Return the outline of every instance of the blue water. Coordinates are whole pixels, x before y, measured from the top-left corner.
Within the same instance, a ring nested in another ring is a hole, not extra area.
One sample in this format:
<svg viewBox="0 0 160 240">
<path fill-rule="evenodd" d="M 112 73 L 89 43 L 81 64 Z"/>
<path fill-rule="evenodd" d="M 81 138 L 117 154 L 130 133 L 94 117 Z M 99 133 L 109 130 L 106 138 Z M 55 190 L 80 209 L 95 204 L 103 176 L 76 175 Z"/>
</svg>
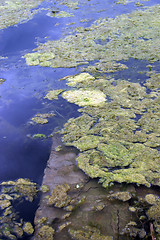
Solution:
<svg viewBox="0 0 160 240">
<path fill-rule="evenodd" d="M 50 101 L 43 98 L 49 90 L 56 89 L 67 89 L 65 81 L 58 81 L 61 77 L 78 73 L 79 69 L 72 68 L 68 69 L 58 69 L 36 66 L 27 66 L 22 56 L 26 53 L 31 52 L 37 46 L 37 42 L 44 42 L 48 40 L 54 40 L 59 39 L 65 35 L 70 33 L 76 27 L 82 26 L 87 27 L 91 25 L 95 20 L 101 17 L 104 18 L 114 17 L 124 13 L 129 13 L 137 8 L 134 3 L 125 5 L 117 4 L 112 0 L 97 0 L 89 1 L 81 0 L 79 9 L 70 9 L 65 6 L 59 4 L 55 1 L 44 2 L 40 5 L 45 8 L 49 6 L 51 10 L 63 10 L 72 12 L 75 17 L 63 18 L 51 17 L 47 16 L 47 10 L 40 12 L 27 22 L 6 28 L 0 31 L 0 56 L 9 57 L 0 61 L 0 78 L 7 79 L 0 87 L 0 181 L 9 180 L 14 180 L 21 177 L 28 178 L 40 184 L 42 180 L 44 170 L 49 156 L 51 144 L 51 137 L 43 140 L 33 139 L 30 137 L 36 133 L 43 133 L 48 136 L 56 127 L 61 128 L 68 119 L 74 116 L 78 116 L 77 107 L 73 104 L 68 103 L 60 97 L 58 100 Z M 143 82 L 144 76 L 140 73 L 135 75 L 135 67 L 137 70 L 137 62 L 132 61 L 128 63 L 131 68 L 119 73 L 114 75 L 115 79 L 122 78 L 133 79 L 133 74 L 135 79 L 139 79 Z M 45 113 L 49 111 L 56 112 L 56 117 L 49 120 L 48 125 L 31 125 L 30 120 L 38 113 Z M 159 3 L 159 0 L 153 0 L 148 2 L 144 2 L 145 7 Z M 141 62 L 139 68 L 142 72 L 146 67 L 146 63 Z M 81 19 L 87 19 L 87 22 L 80 22 Z M 74 22 L 74 25 L 67 25 Z"/>
</svg>

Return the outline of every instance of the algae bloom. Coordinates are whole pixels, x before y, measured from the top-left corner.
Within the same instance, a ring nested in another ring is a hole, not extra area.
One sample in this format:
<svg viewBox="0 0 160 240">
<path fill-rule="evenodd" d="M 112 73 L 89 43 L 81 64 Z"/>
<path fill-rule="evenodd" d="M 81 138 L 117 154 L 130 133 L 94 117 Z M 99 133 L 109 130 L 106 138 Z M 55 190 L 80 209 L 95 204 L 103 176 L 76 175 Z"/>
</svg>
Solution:
<svg viewBox="0 0 160 240">
<path fill-rule="evenodd" d="M 103 105 L 106 100 L 106 97 L 104 93 L 98 90 L 87 90 L 79 89 L 77 90 L 73 90 L 67 91 L 62 94 L 62 97 L 66 99 L 68 101 L 72 103 L 74 103 L 78 105 L 83 107 L 84 106 L 99 106 Z"/>
</svg>

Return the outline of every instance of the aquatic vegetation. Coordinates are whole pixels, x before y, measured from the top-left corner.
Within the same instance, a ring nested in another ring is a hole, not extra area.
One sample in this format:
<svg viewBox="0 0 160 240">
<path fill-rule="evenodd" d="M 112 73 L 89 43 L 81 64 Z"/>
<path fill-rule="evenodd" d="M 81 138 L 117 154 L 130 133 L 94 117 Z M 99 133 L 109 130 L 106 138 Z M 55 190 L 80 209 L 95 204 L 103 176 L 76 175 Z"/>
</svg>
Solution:
<svg viewBox="0 0 160 240">
<path fill-rule="evenodd" d="M 46 99 L 46 98 L 50 100 L 57 99 L 58 99 L 58 95 L 62 93 L 64 90 L 60 89 L 56 90 L 52 90 L 48 92 L 44 98 Z"/>
<path fill-rule="evenodd" d="M 68 83 L 66 84 L 69 86 L 74 87 L 78 85 L 80 83 L 87 82 L 91 80 L 94 80 L 95 78 L 93 76 L 86 72 L 79 74 L 75 76 L 71 76 L 67 78 L 66 78 Z"/>
<path fill-rule="evenodd" d="M 23 231 L 29 235 L 32 235 L 34 231 L 32 224 L 30 222 L 26 222 L 23 227 Z"/>
<path fill-rule="evenodd" d="M 74 90 L 66 91 L 62 93 L 62 97 L 68 101 L 72 103 L 74 103 L 80 106 L 99 106 L 103 105 L 106 100 L 106 97 L 104 93 L 98 90 L 89 90 L 77 89 L 79 90 Z"/>
<path fill-rule="evenodd" d="M 39 113 L 35 115 L 36 116 L 32 118 L 32 121 L 38 124 L 44 124 L 48 123 L 48 118 L 55 116 L 55 114 L 53 113 L 47 113 L 41 114 Z"/>
<path fill-rule="evenodd" d="M 23 22 L 32 18 L 33 15 L 37 13 L 37 11 L 35 8 L 44 0 L 36 0 L 38 1 L 31 0 L 25 1 L 27 0 L 10 0 L 6 1 L 1 1 L 0 6 L 1 15 L 0 28 L 1 29 L 5 28 L 9 26 L 14 25 L 20 22 Z"/>
<path fill-rule="evenodd" d="M 96 240 L 113 240 L 113 237 L 101 235 L 100 232 L 100 231 L 93 227 L 85 226 L 84 229 L 80 230 L 69 229 L 69 233 L 71 236 L 73 238 L 77 240 L 87 240 L 91 239 Z"/>
<path fill-rule="evenodd" d="M 130 200 L 132 198 L 132 194 L 131 196 L 130 192 L 118 192 L 110 194 L 110 199 L 116 199 L 124 202 Z"/>
<path fill-rule="evenodd" d="M 119 65 L 119 61 L 123 60 L 127 60 L 130 58 L 141 59 L 145 59 L 152 62 L 158 61 L 160 57 L 159 39 L 160 33 L 159 26 L 160 22 L 159 17 L 160 5 L 150 7 L 143 11 L 139 10 L 133 12 L 129 14 L 123 14 L 113 19 L 112 18 L 106 19 L 99 19 L 93 23 L 89 28 L 78 28 L 76 33 L 69 35 L 62 39 L 54 41 L 49 41 L 43 44 L 39 44 L 38 48 L 34 50 L 35 52 L 24 55 L 28 65 L 38 65 L 49 66 L 54 68 L 59 67 L 73 67 L 86 64 L 95 60 L 98 62 L 92 64 L 91 68 L 98 65 L 98 71 L 102 71 L 108 64 L 109 71 L 127 67 L 123 65 Z M 53 53 L 55 57 L 47 61 L 39 62 L 39 56 L 45 53 Z"/>
<path fill-rule="evenodd" d="M 19 219 L 18 213 L 15 211 L 14 207 L 14 203 L 18 201 L 21 202 L 25 200 L 32 202 L 36 196 L 38 191 L 37 184 L 27 179 L 23 179 L 21 178 L 16 181 L 10 181 L 0 183 L 1 187 L 0 202 L 1 213 L 0 222 L 0 237 L 4 237 L 8 239 L 15 239 L 20 238 L 24 236 L 24 234 L 32 235 L 34 231 L 32 224 L 28 222 L 24 222 L 24 220 L 23 219 Z"/>
<path fill-rule="evenodd" d="M 44 134 L 35 134 L 34 133 L 33 138 L 46 138 L 46 135 Z"/>
<path fill-rule="evenodd" d="M 5 79 L 1 78 L 0 79 L 0 86 L 4 81 L 5 83 Z"/>
<path fill-rule="evenodd" d="M 146 88 L 137 83 L 133 83 L 123 80 L 119 80 L 109 79 L 104 77 L 99 79 L 97 78 L 91 80 L 87 82 L 84 81 L 79 84 L 81 93 L 86 90 L 89 84 L 89 88 L 99 89 L 109 97 L 110 101 L 105 101 L 102 106 L 98 107 L 94 106 L 86 106 L 78 111 L 82 112 L 82 114 L 79 118 L 71 119 L 64 126 L 62 131 L 63 137 L 63 141 L 68 145 L 77 147 L 80 151 L 77 161 L 79 167 L 92 178 L 98 177 L 105 187 L 115 182 L 123 183 L 123 182 L 143 184 L 149 187 L 151 184 L 156 185 L 160 185 L 159 172 L 160 165 L 158 160 L 160 155 L 158 150 L 152 148 L 159 146 L 160 129 L 159 106 L 159 91 L 146 93 Z M 137 114 L 141 117 L 136 119 Z M 77 104 L 76 100 L 71 100 Z"/>
<path fill-rule="evenodd" d="M 1 186 L 5 186 L 2 190 L 2 192 L 7 193 L 7 192 L 9 193 L 13 191 L 13 192 L 17 192 L 20 196 L 22 196 L 27 200 L 31 202 L 32 202 L 34 198 L 37 194 L 38 190 L 37 189 L 37 184 L 33 182 L 32 183 L 29 179 L 25 179 L 21 178 L 16 181 L 11 181 L 3 182 L 0 184 Z M 18 197 L 18 195 L 15 196 Z"/>
<path fill-rule="evenodd" d="M 53 240 L 55 238 L 53 237 L 55 232 L 53 228 L 47 225 L 45 225 L 41 227 L 38 232 L 34 238 L 34 239 L 39 240 L 47 240 L 45 239 L 49 240 Z"/>
<path fill-rule="evenodd" d="M 64 207 L 65 207 L 71 202 L 71 198 L 67 195 L 67 191 L 71 188 L 70 187 L 68 184 L 65 184 L 61 185 L 57 185 L 55 189 L 53 190 L 51 195 L 48 200 L 48 203 L 51 207 L 54 203 L 55 206 L 59 208 Z"/>
</svg>

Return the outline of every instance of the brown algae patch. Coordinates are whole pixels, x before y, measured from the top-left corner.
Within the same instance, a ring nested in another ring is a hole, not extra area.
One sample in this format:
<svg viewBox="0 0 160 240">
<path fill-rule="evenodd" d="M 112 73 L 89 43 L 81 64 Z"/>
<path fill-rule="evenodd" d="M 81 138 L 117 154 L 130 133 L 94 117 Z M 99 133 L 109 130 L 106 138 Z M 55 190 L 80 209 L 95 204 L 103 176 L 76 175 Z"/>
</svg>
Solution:
<svg viewBox="0 0 160 240">
<path fill-rule="evenodd" d="M 139 10 L 133 12 L 129 14 L 122 14 L 114 19 L 110 18 L 106 19 L 100 19 L 96 21 L 89 28 L 80 28 L 76 29 L 77 33 L 69 35 L 62 39 L 55 41 L 49 41 L 43 44 L 39 44 L 38 48 L 34 50 L 36 52 L 29 53 L 24 56 L 28 65 L 37 65 L 54 67 L 74 67 L 83 64 L 88 64 L 89 61 L 100 60 L 102 64 L 106 64 L 111 65 L 110 62 L 114 61 L 113 68 L 117 62 L 121 60 L 127 60 L 130 58 L 141 59 L 145 59 L 149 61 L 154 62 L 160 59 L 160 50 L 159 46 L 160 28 L 159 29 L 160 21 L 159 17 L 160 13 L 160 6 L 158 3 L 157 5 L 150 7 L 143 11 Z M 54 57 L 50 59 L 42 61 L 39 60 L 40 55 L 45 53 L 47 54 L 51 53 Z M 98 66 L 100 70 L 104 67 Z M 122 67 L 126 67 L 122 65 L 116 68 Z M 111 72 L 110 66 L 109 68 Z"/>
<path fill-rule="evenodd" d="M 36 0 L 38 1 L 31 0 L 25 1 L 27 0 L 9 0 L 5 1 L 1 1 L 0 4 L 1 19 L 0 20 L 0 29 L 6 28 L 6 27 L 14 25 L 20 23 L 18 22 L 23 22 L 32 18 L 33 15 L 37 13 L 37 10 L 32 10 L 35 8 L 42 2 L 44 1 L 42 0 Z"/>
</svg>

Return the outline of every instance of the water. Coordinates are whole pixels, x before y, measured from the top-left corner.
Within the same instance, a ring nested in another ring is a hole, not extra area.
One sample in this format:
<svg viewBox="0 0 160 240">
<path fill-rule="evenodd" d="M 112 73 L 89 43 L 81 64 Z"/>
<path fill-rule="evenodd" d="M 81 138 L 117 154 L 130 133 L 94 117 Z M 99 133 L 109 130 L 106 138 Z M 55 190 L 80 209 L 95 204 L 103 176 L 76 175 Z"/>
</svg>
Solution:
<svg viewBox="0 0 160 240">
<path fill-rule="evenodd" d="M 71 117 L 78 116 L 77 107 L 73 104 L 68 103 L 60 97 L 52 102 L 43 98 L 49 90 L 56 89 L 67 89 L 65 81 L 58 81 L 61 77 L 78 73 L 79 70 L 74 68 L 66 69 L 54 69 L 45 67 L 33 66 L 27 66 L 24 59 L 21 58 L 25 53 L 30 52 L 37 46 L 36 42 L 44 42 L 47 40 L 54 40 L 59 39 L 64 35 L 72 31 L 73 28 L 80 26 L 86 27 L 91 25 L 96 19 L 101 18 L 116 17 L 117 15 L 130 12 L 137 9 L 133 2 L 127 5 L 115 4 L 113 0 L 89 1 L 80 1 L 81 7 L 76 10 L 69 10 L 66 6 L 60 5 L 54 1 L 41 3 L 43 7 L 50 7 L 51 9 L 66 10 L 66 9 L 75 13 L 75 17 L 65 18 L 48 17 L 46 10 L 40 12 L 27 22 L 6 28 L 0 31 L 0 56 L 8 57 L 0 61 L 0 78 L 7 79 L 0 87 L 0 167 L 0 181 L 11 180 L 15 180 L 21 177 L 30 179 L 41 185 L 43 174 L 50 153 L 51 141 L 51 137 L 43 140 L 33 139 L 30 136 L 37 133 L 43 133 L 48 136 L 57 127 L 62 127 L 65 122 Z M 44 113 L 52 110 L 56 113 L 56 117 L 49 120 L 49 124 L 43 126 L 39 125 L 31 125 L 30 120 L 38 113 Z M 133 78 L 132 72 L 125 70 L 119 78 Z M 139 79 L 143 82 L 144 76 L 140 72 L 139 75 L 134 75 L 135 79 Z M 147 6 L 160 2 L 157 0 L 146 2 L 143 3 Z M 30 214 L 23 213 L 27 220 L 34 217 L 30 210 Z M 142 62 L 139 66 L 142 72 L 146 66 L 146 63 Z M 133 66 L 133 73 L 137 62 L 132 61 L 127 63 Z M 88 19 L 88 22 L 78 22 L 82 19 Z M 74 23 L 74 27 L 67 24 Z M 18 208 L 23 212 L 22 207 Z"/>
</svg>

